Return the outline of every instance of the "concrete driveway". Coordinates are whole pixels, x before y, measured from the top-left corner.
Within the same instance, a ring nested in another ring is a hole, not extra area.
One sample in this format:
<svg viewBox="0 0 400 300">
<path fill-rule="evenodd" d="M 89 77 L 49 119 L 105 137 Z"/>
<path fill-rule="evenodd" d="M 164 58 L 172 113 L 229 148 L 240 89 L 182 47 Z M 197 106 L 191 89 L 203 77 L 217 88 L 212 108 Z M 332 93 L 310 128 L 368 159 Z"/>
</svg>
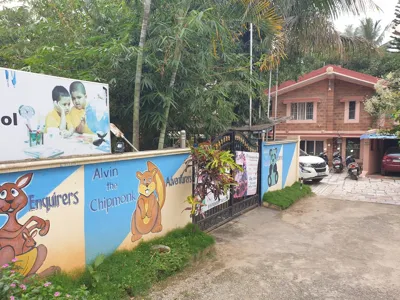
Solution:
<svg viewBox="0 0 400 300">
<path fill-rule="evenodd" d="M 400 206 L 348 201 L 332 200 L 315 197 L 300 201 L 286 211 L 279 212 L 260 207 L 219 228 L 212 233 L 217 241 L 215 258 L 193 267 L 157 286 L 150 295 L 151 299 L 301 299 L 386 299 L 400 299 Z"/>
<path fill-rule="evenodd" d="M 320 196 L 328 197 L 334 199 L 339 199 L 355 201 L 363 201 L 367 202 L 391 204 L 400 205 L 400 177 L 384 177 L 379 175 L 368 177 L 360 177 L 358 181 L 347 178 L 347 173 L 345 172 L 340 174 L 332 173 L 326 178 L 319 183 L 315 183 L 311 184 L 314 193 Z"/>
</svg>

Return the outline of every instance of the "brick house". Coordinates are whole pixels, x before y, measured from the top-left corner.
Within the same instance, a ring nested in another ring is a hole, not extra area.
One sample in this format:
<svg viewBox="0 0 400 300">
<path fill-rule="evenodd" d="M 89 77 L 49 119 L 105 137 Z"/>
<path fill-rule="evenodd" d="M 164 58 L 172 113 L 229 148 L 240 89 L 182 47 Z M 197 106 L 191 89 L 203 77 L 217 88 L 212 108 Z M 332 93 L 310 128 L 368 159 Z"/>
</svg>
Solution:
<svg viewBox="0 0 400 300">
<path fill-rule="evenodd" d="M 326 151 L 331 162 L 333 152 L 340 150 L 343 158 L 352 153 L 359 162 L 363 164 L 364 170 L 368 171 L 370 163 L 363 160 L 379 159 L 377 155 L 369 151 L 375 151 L 368 141 L 360 140 L 360 136 L 373 127 L 373 119 L 364 109 L 363 101 L 374 94 L 374 86 L 380 78 L 353 71 L 334 65 L 328 65 L 300 77 L 298 81 L 287 81 L 278 86 L 277 111 L 275 115 L 275 98 L 276 88 L 271 89 L 271 117 L 277 117 L 292 116 L 292 119 L 276 126 L 276 136 L 281 139 L 290 136 L 296 136 L 301 138 L 301 149 L 310 154 L 317 155 L 321 152 Z"/>
</svg>

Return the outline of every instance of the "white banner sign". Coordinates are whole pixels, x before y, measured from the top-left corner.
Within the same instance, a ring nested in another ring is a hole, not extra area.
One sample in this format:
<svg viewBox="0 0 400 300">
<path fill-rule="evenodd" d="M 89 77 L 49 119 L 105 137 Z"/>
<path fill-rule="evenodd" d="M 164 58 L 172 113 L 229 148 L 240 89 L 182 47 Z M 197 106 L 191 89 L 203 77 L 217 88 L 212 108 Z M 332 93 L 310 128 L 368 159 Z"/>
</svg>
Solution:
<svg viewBox="0 0 400 300">
<path fill-rule="evenodd" d="M 219 199 L 215 199 L 215 197 L 213 193 L 209 193 L 205 198 L 203 202 L 204 206 L 202 207 L 202 211 L 204 212 L 210 210 L 210 209 L 226 202 L 230 199 L 230 194 L 229 189 L 226 195 L 220 195 Z"/>
<path fill-rule="evenodd" d="M 48 158 L 75 155 L 102 154 L 111 152 L 109 128 L 109 108 L 108 85 L 98 83 L 82 81 L 8 69 L 0 68 L 0 134 L 2 141 L 2 148 L 0 152 L 0 162 L 38 158 Z"/>
<path fill-rule="evenodd" d="M 259 153 L 251 152 L 236 151 L 236 163 L 243 167 L 243 172 L 238 172 L 235 177 L 235 180 L 239 183 L 235 191 L 234 198 L 239 198 L 256 194 L 257 192 L 258 165 L 259 159 Z"/>
</svg>

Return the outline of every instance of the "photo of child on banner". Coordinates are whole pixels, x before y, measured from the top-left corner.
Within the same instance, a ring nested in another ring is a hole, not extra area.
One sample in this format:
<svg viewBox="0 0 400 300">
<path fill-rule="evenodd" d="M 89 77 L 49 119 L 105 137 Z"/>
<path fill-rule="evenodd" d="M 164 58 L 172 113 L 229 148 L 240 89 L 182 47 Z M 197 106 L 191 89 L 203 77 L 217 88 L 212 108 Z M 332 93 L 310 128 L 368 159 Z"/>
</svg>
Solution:
<svg viewBox="0 0 400 300">
<path fill-rule="evenodd" d="M 4 82 L 0 82 L 0 94 L 9 100 L 4 105 L 5 109 L 0 115 L 1 120 L 6 120 L 5 124 L 0 124 L 0 134 L 4 137 L 14 141 L 14 145 L 8 145 L 0 157 L 0 161 L 7 161 L 34 158 L 47 158 L 63 156 L 111 153 L 110 136 L 110 127 L 108 99 L 108 86 L 103 84 L 79 81 L 33 73 L 4 69 Z M 16 82 L 14 78 L 18 78 L 18 85 Z"/>
<path fill-rule="evenodd" d="M 238 184 L 235 190 L 234 198 L 241 198 L 246 196 L 255 195 L 257 192 L 257 175 L 259 155 L 258 153 L 252 152 L 236 151 L 236 163 L 242 166 L 243 171 L 236 174 L 235 179 Z"/>
</svg>

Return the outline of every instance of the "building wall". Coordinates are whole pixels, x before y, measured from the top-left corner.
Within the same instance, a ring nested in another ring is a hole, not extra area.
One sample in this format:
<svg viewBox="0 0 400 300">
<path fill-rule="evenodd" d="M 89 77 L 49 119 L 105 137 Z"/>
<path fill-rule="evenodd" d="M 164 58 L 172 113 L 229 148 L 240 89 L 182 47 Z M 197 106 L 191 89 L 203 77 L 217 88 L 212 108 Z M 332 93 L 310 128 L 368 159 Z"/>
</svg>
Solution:
<svg viewBox="0 0 400 300">
<path fill-rule="evenodd" d="M 278 142 L 272 142 L 264 143 L 262 147 L 261 176 L 261 198 L 266 192 L 270 191 L 279 190 L 291 185 L 298 180 L 299 170 L 299 163 L 298 159 L 299 155 L 299 141 L 280 141 Z"/>
<path fill-rule="evenodd" d="M 334 130 L 343 131 L 366 131 L 371 129 L 372 123 L 372 118 L 365 110 L 363 100 L 356 104 L 360 105 L 359 110 L 359 122 L 349 123 L 345 123 L 345 111 L 348 115 L 348 111 L 345 103 L 340 101 L 343 97 L 360 96 L 367 98 L 372 96 L 374 92 L 373 89 L 339 80 L 335 80 L 334 107 L 334 113 L 333 118 Z"/>
<path fill-rule="evenodd" d="M 321 102 L 317 104 L 317 123 L 282 123 L 277 126 L 277 131 L 286 130 L 290 131 L 295 130 L 297 131 L 304 130 L 308 131 L 313 130 L 322 130 L 326 125 L 326 118 L 327 104 L 325 100 L 327 97 L 328 81 L 321 81 L 288 93 L 278 96 L 278 106 L 277 117 L 283 117 L 287 115 L 287 105 L 283 103 L 284 100 L 296 98 L 321 98 Z M 272 115 L 274 115 L 275 103 L 273 103 L 273 111 Z"/>
<path fill-rule="evenodd" d="M 192 174 L 190 169 L 185 172 L 185 161 L 189 155 L 188 150 L 169 150 L 131 154 L 111 155 L 104 158 L 108 162 L 86 162 L 68 163 L 63 160 L 57 160 L 59 165 L 54 164 L 40 169 L 31 168 L 11 173 L 0 174 L 0 193 L 5 189 L 13 187 L 20 193 L 12 199 L 21 203 L 15 211 L 19 209 L 15 231 L 21 225 L 31 229 L 25 232 L 35 236 L 36 246 L 32 248 L 22 249 L 25 240 L 21 232 L 10 240 L 1 240 L 0 261 L 4 263 L 16 256 L 28 275 L 33 266 L 28 261 L 42 261 L 38 274 L 52 266 L 60 267 L 64 271 L 71 271 L 93 261 L 98 254 L 109 254 L 116 250 L 134 248 L 140 241 L 149 239 L 162 235 L 175 228 L 184 226 L 191 221 L 188 213 L 181 213 L 187 205 L 183 202 L 192 190 Z M 162 205 L 160 213 L 157 208 L 143 218 L 137 216 L 138 207 L 146 209 L 152 205 Z M 9 225 L 8 213 L 1 213 L 0 218 L 0 232 L 4 230 L 4 226 Z M 12 251 L 1 251 L 5 247 L 11 247 Z M 0 209 L 4 211 L 9 209 L 3 205 Z M 47 249 L 47 255 L 38 249 Z"/>
<path fill-rule="evenodd" d="M 321 98 L 321 102 L 314 103 L 317 107 L 317 118 L 315 123 L 305 123 L 293 121 L 277 125 L 277 131 L 288 131 L 288 135 L 292 131 L 316 131 L 321 134 L 325 131 L 366 131 L 372 128 L 372 118 L 364 109 L 364 104 L 360 101 L 359 114 L 359 123 L 344 123 L 346 103 L 339 101 L 344 97 L 348 97 L 352 96 L 361 97 L 370 97 L 373 93 L 373 89 L 355 84 L 349 83 L 344 81 L 336 80 L 331 84 L 331 91 L 328 91 L 329 87 L 329 80 L 324 80 L 305 87 L 286 93 L 278 97 L 278 107 L 277 116 L 282 117 L 287 115 L 287 105 L 283 103 L 286 99 L 307 98 Z M 275 103 L 273 103 L 273 110 L 272 115 L 274 115 Z"/>
<path fill-rule="evenodd" d="M 367 139 L 362 141 L 361 141 L 363 145 L 363 155 L 365 163 L 364 164 L 363 168 L 363 172 L 365 175 L 376 174 L 374 173 L 379 173 L 381 168 L 381 163 L 382 157 L 384 153 L 384 142 L 383 140 L 371 139 L 372 140 Z"/>
</svg>

